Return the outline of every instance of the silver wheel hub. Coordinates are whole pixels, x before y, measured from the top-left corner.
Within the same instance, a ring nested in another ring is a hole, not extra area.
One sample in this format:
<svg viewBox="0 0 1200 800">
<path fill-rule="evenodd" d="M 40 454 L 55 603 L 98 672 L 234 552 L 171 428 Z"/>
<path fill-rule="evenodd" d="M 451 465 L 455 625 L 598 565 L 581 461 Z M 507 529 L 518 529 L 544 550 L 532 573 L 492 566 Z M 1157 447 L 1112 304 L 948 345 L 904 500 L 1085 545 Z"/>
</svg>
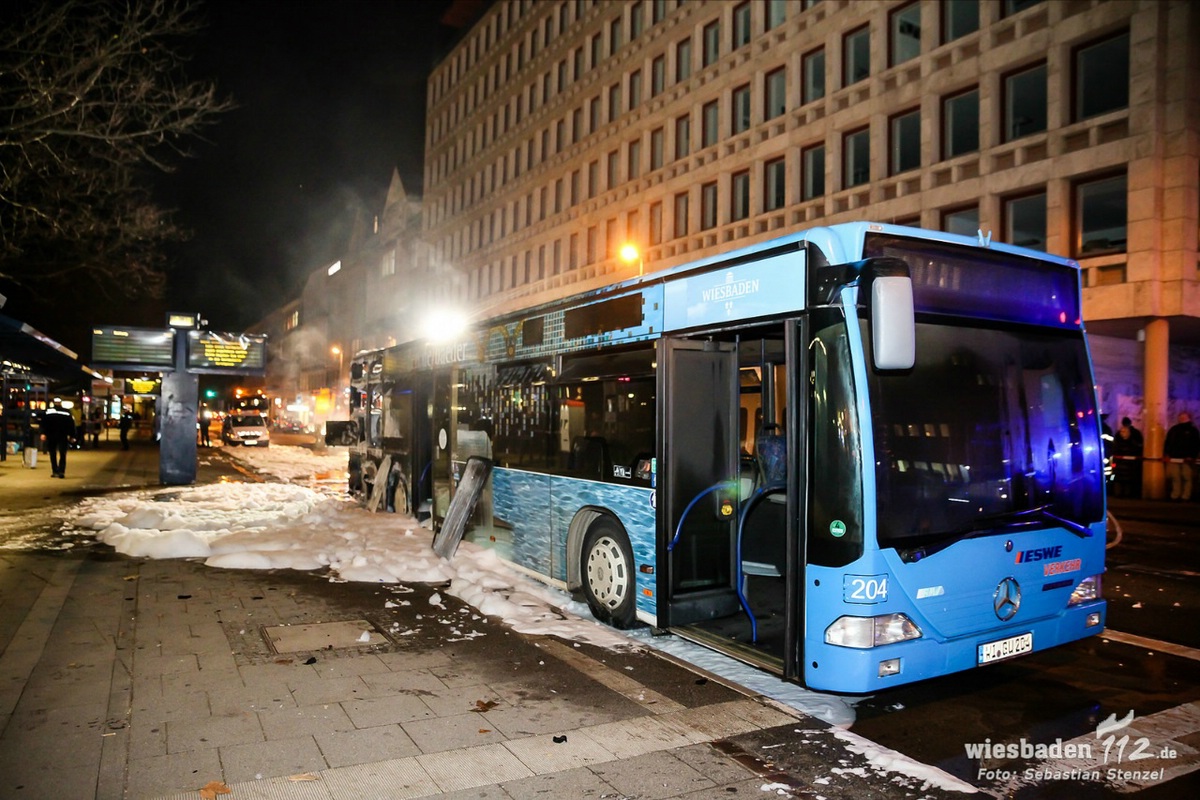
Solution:
<svg viewBox="0 0 1200 800">
<path fill-rule="evenodd" d="M 610 537 L 602 536 L 593 544 L 586 561 L 586 575 L 588 587 L 597 601 L 609 609 L 617 608 L 626 597 L 630 587 L 629 565 L 618 543 Z"/>
</svg>

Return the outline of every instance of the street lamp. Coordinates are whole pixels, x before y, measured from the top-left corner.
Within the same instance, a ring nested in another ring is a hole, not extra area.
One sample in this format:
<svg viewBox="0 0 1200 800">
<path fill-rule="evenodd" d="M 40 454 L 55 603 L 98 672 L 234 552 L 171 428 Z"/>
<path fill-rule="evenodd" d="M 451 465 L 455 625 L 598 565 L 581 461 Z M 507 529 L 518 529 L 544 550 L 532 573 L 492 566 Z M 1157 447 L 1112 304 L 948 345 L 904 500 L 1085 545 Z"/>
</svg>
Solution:
<svg viewBox="0 0 1200 800">
<path fill-rule="evenodd" d="M 625 263 L 630 264 L 637 263 L 639 270 L 639 276 L 644 275 L 644 263 L 640 252 L 636 245 L 630 243 L 626 243 L 619 249 L 619 256 Z"/>
<path fill-rule="evenodd" d="M 340 389 L 343 367 L 343 351 L 337 344 L 330 347 L 330 354 L 338 356 L 338 369 L 335 380 L 333 383 L 334 395 L 334 409 L 338 407 L 341 392 Z"/>
</svg>

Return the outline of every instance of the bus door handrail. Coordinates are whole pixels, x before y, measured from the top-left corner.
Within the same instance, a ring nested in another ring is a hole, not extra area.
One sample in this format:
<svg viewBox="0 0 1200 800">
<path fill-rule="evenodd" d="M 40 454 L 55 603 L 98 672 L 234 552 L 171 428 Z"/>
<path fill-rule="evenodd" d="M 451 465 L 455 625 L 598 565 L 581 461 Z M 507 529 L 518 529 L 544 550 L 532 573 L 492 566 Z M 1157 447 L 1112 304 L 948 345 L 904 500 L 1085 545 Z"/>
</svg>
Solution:
<svg viewBox="0 0 1200 800">
<path fill-rule="evenodd" d="M 766 496 L 786 489 L 786 484 L 782 482 L 773 482 L 758 488 L 744 504 L 739 515 L 735 551 L 735 560 L 736 592 L 740 603 L 751 623 L 751 643 L 757 643 L 757 620 L 745 595 L 745 577 L 742 573 L 742 546 L 744 525 L 750 511 Z"/>
</svg>

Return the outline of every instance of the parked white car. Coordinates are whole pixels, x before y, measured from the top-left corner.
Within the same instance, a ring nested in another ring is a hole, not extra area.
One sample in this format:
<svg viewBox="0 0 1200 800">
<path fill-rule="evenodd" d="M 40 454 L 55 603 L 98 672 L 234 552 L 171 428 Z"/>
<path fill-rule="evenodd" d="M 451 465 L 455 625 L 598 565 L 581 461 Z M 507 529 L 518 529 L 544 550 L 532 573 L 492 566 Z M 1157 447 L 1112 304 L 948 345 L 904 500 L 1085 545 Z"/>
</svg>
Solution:
<svg viewBox="0 0 1200 800">
<path fill-rule="evenodd" d="M 255 415 L 228 416 L 224 423 L 222 431 L 222 439 L 226 445 L 239 445 L 266 447 L 270 442 L 270 431 L 263 417 Z"/>
</svg>

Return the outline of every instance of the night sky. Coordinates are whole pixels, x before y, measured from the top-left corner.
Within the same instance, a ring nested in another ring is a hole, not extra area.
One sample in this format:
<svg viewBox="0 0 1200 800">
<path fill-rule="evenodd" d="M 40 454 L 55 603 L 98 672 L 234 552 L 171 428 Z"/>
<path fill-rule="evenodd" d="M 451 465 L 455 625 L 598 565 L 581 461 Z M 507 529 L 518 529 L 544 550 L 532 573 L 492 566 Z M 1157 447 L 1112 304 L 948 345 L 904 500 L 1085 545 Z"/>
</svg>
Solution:
<svg viewBox="0 0 1200 800">
<path fill-rule="evenodd" d="M 292 2 L 234 2 L 210 0 L 199 8 L 210 24 L 202 40 L 196 42 L 190 77 L 215 80 L 222 96 L 231 96 L 239 108 L 223 116 L 175 173 L 158 180 L 158 198 L 195 236 L 172 253 L 167 300 L 169 310 L 200 312 L 215 330 L 246 330 L 272 309 L 299 294 L 305 275 L 343 255 L 354 216 L 361 208 L 367 219 L 381 210 L 393 169 L 397 168 L 408 192 L 416 197 L 421 191 L 426 79 L 431 67 L 458 33 L 440 22 L 451 0 L 351 0 Z"/>
</svg>

